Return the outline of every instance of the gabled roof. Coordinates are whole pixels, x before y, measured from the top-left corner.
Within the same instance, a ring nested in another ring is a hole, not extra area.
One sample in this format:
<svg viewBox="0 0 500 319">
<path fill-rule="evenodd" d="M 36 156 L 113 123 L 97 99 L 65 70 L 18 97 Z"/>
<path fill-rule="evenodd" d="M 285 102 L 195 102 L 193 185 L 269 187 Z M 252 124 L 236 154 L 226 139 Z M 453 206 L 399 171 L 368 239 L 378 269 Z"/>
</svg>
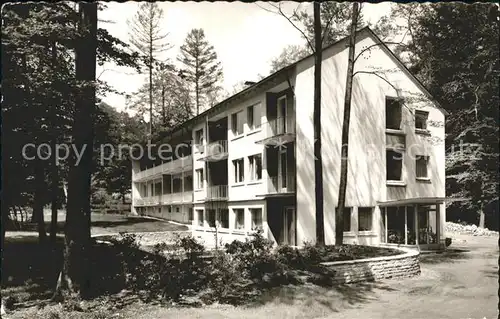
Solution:
<svg viewBox="0 0 500 319">
<path fill-rule="evenodd" d="M 256 91 L 274 80 L 286 80 L 295 69 L 298 64 L 314 56 L 314 54 L 311 54 L 303 58 L 273 73 L 256 83 L 220 102 L 211 108 L 183 123 L 169 131 L 164 133 L 160 138 L 161 139 L 169 135 L 171 136 L 178 132 L 181 132 L 183 129 L 195 124 L 207 115 L 220 112 L 225 106 Z M 357 34 L 367 31 L 372 36 L 376 42 L 380 43 L 381 47 L 410 78 L 437 107 L 445 115 L 449 115 L 434 98 L 431 94 L 425 87 L 411 72 L 404 64 L 387 46 L 368 26 L 358 29 Z M 345 37 L 323 48 L 323 52 L 328 49 L 347 39 L 347 37 Z"/>
</svg>

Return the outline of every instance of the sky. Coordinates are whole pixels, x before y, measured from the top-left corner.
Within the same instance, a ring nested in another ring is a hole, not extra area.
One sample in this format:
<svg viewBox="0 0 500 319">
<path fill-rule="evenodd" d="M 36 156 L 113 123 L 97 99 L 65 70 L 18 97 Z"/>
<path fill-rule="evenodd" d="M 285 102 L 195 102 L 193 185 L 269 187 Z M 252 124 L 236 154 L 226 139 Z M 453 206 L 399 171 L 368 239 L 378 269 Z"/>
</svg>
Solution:
<svg viewBox="0 0 500 319">
<path fill-rule="evenodd" d="M 282 16 L 264 10 L 260 7 L 272 9 L 266 2 L 249 3 L 231 2 L 159 2 L 159 6 L 164 10 L 164 16 L 162 25 L 164 32 L 168 33 L 167 40 L 173 47 L 159 56 L 160 59 L 169 59 L 177 64 L 176 59 L 179 53 L 179 47 L 183 44 L 187 34 L 193 28 L 203 28 L 207 39 L 213 46 L 222 64 L 224 76 L 223 87 L 230 92 L 234 85 L 241 81 L 257 81 L 259 73 L 264 76 L 269 75 L 270 65 L 270 60 L 280 54 L 284 47 L 293 44 L 305 44 L 301 34 Z M 127 20 L 132 19 L 140 3 L 128 1 L 124 3 L 110 2 L 106 3 L 107 8 L 99 13 L 99 27 L 107 29 L 110 34 L 128 43 L 129 38 Z M 119 91 L 128 94 L 133 94 L 147 79 L 147 74 L 140 75 L 130 68 L 118 67 L 112 63 L 107 63 L 97 69 L 97 77 Z M 390 1 L 374 4 L 364 3 L 362 11 L 366 21 L 375 22 L 382 16 L 390 12 Z M 109 94 L 102 99 L 120 111 L 125 110 L 126 102 L 125 95 Z M 281 3 L 285 12 L 289 12 L 298 6 L 307 10 L 312 10 L 312 3 L 285 2 Z"/>
</svg>

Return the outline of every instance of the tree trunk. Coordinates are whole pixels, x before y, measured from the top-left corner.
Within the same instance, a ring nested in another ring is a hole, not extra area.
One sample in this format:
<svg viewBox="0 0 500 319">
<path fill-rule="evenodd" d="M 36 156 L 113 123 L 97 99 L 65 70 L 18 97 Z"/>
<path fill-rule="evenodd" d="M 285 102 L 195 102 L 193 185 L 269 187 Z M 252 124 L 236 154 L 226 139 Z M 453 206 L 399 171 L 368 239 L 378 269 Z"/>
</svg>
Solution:
<svg viewBox="0 0 500 319">
<path fill-rule="evenodd" d="M 320 3 L 315 1 L 313 5 L 314 13 L 315 55 L 314 78 L 314 108 L 313 112 L 314 130 L 314 144 L 315 166 L 315 196 L 316 210 L 315 214 L 316 222 L 316 245 L 325 245 L 324 227 L 323 194 L 323 180 L 322 165 L 321 142 L 321 85 L 322 49 L 322 37 L 320 13 Z"/>
<path fill-rule="evenodd" d="M 479 212 L 479 220 L 478 227 L 483 228 L 485 228 L 485 219 L 484 206 L 482 203 Z"/>
<path fill-rule="evenodd" d="M 50 237 L 50 241 L 54 244 L 56 240 L 57 230 L 57 215 L 58 201 L 59 179 L 59 175 L 58 168 L 56 164 L 55 157 L 52 163 L 51 186 L 51 216 Z M 55 80 L 57 75 L 57 49 L 56 42 L 53 40 L 51 49 L 52 55 L 53 85 L 56 86 Z M 54 127 L 52 130 L 52 149 L 55 150 L 56 145 L 57 141 L 57 137 Z M 57 99 L 54 94 L 52 97 L 52 107 L 56 107 Z M 53 114 L 54 116 L 58 110 L 53 110 Z M 54 152 L 54 158 L 56 155 Z M 55 124 L 55 118 L 54 121 Z"/>
<path fill-rule="evenodd" d="M 166 116 L 165 101 L 165 88 L 163 84 L 162 85 L 162 117 L 163 125 L 166 126 L 167 124 Z"/>
<path fill-rule="evenodd" d="M 39 237 L 39 242 L 41 243 L 45 242 L 46 237 L 46 233 L 44 219 L 44 211 L 43 213 L 45 192 L 46 187 L 45 180 L 45 172 L 42 161 L 36 158 L 35 163 L 35 189 L 33 209 L 33 218 L 37 225 L 37 229 Z"/>
<path fill-rule="evenodd" d="M 55 244 L 58 228 L 57 224 L 58 214 L 58 203 L 59 179 L 58 168 L 54 163 L 52 172 L 51 193 L 51 216 L 50 237 L 50 241 Z"/>
<path fill-rule="evenodd" d="M 345 201 L 347 184 L 348 170 L 348 145 L 349 137 L 350 115 L 352 95 L 352 88 L 354 64 L 356 33 L 356 28 L 359 11 L 359 3 L 355 2 L 353 4 L 352 21 L 350 31 L 349 42 L 348 61 L 344 110 L 342 129 L 341 159 L 340 178 L 337 211 L 335 215 L 335 245 L 338 246 L 343 244 L 343 214 L 345 207 Z"/>
<path fill-rule="evenodd" d="M 196 115 L 199 115 L 199 85 L 198 81 L 200 80 L 196 79 L 195 89 L 196 103 Z"/>
<path fill-rule="evenodd" d="M 82 90 L 82 94 L 77 94 L 76 101 L 76 112 L 73 127 L 73 139 L 75 148 L 84 152 L 78 165 L 71 165 L 68 181 L 67 213 L 65 230 L 63 267 L 58 279 L 55 298 L 65 297 L 69 295 L 79 295 L 86 298 L 90 290 L 89 252 L 90 248 L 90 201 L 93 140 L 93 116 L 95 108 L 95 88 L 93 84 L 95 80 L 96 70 L 97 24 L 97 3 L 81 2 L 79 6 L 80 22 L 80 32 L 84 33 L 83 38 L 77 41 L 75 53 L 75 67 L 76 79 L 86 84 Z"/>
</svg>

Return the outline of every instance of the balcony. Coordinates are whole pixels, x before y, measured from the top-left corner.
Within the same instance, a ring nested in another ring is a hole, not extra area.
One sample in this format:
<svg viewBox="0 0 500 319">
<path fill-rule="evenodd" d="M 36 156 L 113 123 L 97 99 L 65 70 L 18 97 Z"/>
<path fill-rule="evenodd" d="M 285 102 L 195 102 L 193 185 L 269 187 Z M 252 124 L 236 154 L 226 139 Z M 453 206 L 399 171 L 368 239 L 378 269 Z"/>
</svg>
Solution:
<svg viewBox="0 0 500 319">
<path fill-rule="evenodd" d="M 200 160 L 212 162 L 219 161 L 226 159 L 228 155 L 228 144 L 227 140 L 220 140 L 218 141 L 212 142 L 206 145 L 205 147 L 205 151 L 202 158 L 198 159 Z"/>
<path fill-rule="evenodd" d="M 192 201 L 193 192 L 191 191 L 187 191 L 183 192 L 179 192 L 167 194 L 162 195 L 162 204 L 169 205 L 167 204 L 180 203 L 191 203 Z"/>
<path fill-rule="evenodd" d="M 193 191 L 186 191 L 184 192 L 180 192 L 160 195 L 141 198 L 136 199 L 134 205 L 137 206 L 149 206 L 166 205 L 180 203 L 191 203 L 193 200 Z"/>
<path fill-rule="evenodd" d="M 184 171 L 188 171 L 192 169 L 192 157 L 193 156 L 190 155 L 168 162 L 162 164 L 145 170 L 134 174 L 133 179 L 134 182 L 140 182 L 157 178 L 161 177 L 161 175 L 166 174 L 170 174 L 179 173 Z"/>
<path fill-rule="evenodd" d="M 268 177 L 267 182 L 267 194 L 287 194 L 294 193 L 296 189 L 295 178 L 295 173 L 291 173 L 284 176 L 274 176 Z"/>
<path fill-rule="evenodd" d="M 146 197 L 138 199 L 135 200 L 135 206 L 153 206 L 160 205 L 162 202 L 162 196 L 160 195 L 156 196 L 154 196 Z"/>
<path fill-rule="evenodd" d="M 209 186 L 207 187 L 207 191 L 206 200 L 211 201 L 218 201 L 227 200 L 228 198 L 228 186 L 226 185 L 215 185 L 213 186 Z"/>
<path fill-rule="evenodd" d="M 265 145 L 282 145 L 291 142 L 295 140 L 295 120 L 294 116 L 289 116 L 285 117 L 281 117 L 269 120 L 267 123 L 263 123 L 261 126 L 263 134 L 263 139 L 256 142 Z"/>
</svg>

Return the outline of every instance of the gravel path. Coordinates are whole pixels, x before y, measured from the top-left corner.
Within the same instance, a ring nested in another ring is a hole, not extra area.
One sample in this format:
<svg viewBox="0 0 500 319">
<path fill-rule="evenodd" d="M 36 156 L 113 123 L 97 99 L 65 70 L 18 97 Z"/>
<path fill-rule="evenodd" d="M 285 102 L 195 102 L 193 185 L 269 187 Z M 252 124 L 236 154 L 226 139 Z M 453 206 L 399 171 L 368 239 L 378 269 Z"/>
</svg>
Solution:
<svg viewBox="0 0 500 319">
<path fill-rule="evenodd" d="M 451 245 L 449 253 L 426 255 L 421 257 L 422 275 L 418 277 L 397 281 L 387 281 L 395 291 L 375 291 L 375 301 L 364 304 L 359 304 L 355 307 L 324 318 L 416 318 L 446 318 L 455 319 L 459 318 L 488 319 L 498 318 L 498 237 L 478 237 L 467 235 L 456 235 L 457 243 Z M 461 252 L 455 250 L 465 250 L 468 252 Z"/>
</svg>

